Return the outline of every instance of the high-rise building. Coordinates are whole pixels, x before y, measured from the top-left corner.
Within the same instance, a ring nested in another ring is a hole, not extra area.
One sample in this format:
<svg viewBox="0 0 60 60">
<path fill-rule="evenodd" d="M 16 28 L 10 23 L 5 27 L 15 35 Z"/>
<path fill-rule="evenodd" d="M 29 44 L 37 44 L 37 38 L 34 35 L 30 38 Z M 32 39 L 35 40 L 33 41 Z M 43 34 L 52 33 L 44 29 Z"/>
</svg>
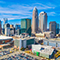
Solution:
<svg viewBox="0 0 60 60">
<path fill-rule="evenodd" d="M 8 19 L 7 18 L 3 18 L 3 20 L 4 24 L 8 23 Z"/>
<path fill-rule="evenodd" d="M 20 24 L 16 24 L 15 27 L 15 33 L 16 35 L 20 35 Z"/>
<path fill-rule="evenodd" d="M 59 32 L 59 24 L 56 24 L 56 34 L 60 33 Z"/>
<path fill-rule="evenodd" d="M 6 24 L 5 25 L 5 35 L 8 36 L 10 35 L 10 24 L 8 23 Z"/>
<path fill-rule="evenodd" d="M 10 25 L 10 36 L 13 36 L 15 34 L 14 31 L 15 27 L 14 29 L 14 25 Z"/>
<path fill-rule="evenodd" d="M 18 29 L 20 29 L 20 24 L 16 24 L 15 27 L 16 31 Z"/>
<path fill-rule="evenodd" d="M 52 22 L 50 22 L 49 25 L 49 30 L 54 32 L 56 36 L 56 22 L 54 21 Z"/>
<path fill-rule="evenodd" d="M 47 13 L 43 12 L 42 11 L 39 15 L 39 29 L 42 33 L 43 32 L 47 30 Z"/>
<path fill-rule="evenodd" d="M 36 7 L 34 7 L 32 19 L 32 34 L 33 34 L 37 33 L 38 29 L 38 11 Z"/>
<path fill-rule="evenodd" d="M 27 34 L 31 35 L 31 19 L 21 19 L 21 33 L 29 33 Z"/>
<path fill-rule="evenodd" d="M 1 23 L 1 19 L 0 21 L 0 34 L 2 34 L 2 30 Z"/>
<path fill-rule="evenodd" d="M 3 24 L 4 22 L 3 27 L 3 34 L 5 34 L 5 24 L 7 24 L 8 23 L 8 19 L 7 18 L 3 18 Z"/>
<path fill-rule="evenodd" d="M 14 28 L 14 25 L 10 25 L 10 28 Z"/>
</svg>

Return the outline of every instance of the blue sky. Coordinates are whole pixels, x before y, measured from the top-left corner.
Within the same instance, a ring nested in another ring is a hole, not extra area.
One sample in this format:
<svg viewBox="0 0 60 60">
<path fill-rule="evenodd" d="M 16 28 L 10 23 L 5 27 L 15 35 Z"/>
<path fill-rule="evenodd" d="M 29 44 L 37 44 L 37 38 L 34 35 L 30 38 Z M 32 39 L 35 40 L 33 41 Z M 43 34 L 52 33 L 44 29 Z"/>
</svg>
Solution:
<svg viewBox="0 0 60 60">
<path fill-rule="evenodd" d="M 47 21 L 48 19 L 48 28 L 49 26 L 49 22 L 51 21 L 55 21 L 60 24 L 60 0 L 0 0 L 0 19 L 3 21 L 3 18 L 8 18 L 10 24 L 14 24 L 15 26 L 16 23 L 21 24 L 20 21 L 21 18 L 31 18 L 32 20 L 32 13 L 35 6 L 37 7 L 38 11 L 39 14 L 41 11 L 45 11 L 47 13 L 48 17 Z M 3 22 L 1 23 L 3 24 Z"/>
</svg>

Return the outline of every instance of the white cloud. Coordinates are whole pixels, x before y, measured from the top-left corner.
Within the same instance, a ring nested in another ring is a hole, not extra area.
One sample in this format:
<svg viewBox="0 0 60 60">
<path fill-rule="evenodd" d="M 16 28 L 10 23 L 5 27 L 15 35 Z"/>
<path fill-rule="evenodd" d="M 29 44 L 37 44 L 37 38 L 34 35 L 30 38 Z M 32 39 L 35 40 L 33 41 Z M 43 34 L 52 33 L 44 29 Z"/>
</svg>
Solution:
<svg viewBox="0 0 60 60">
<path fill-rule="evenodd" d="M 41 10 L 42 9 L 54 9 L 55 7 L 56 6 L 46 5 L 45 5 L 41 3 L 35 3 L 36 6 L 37 4 L 37 8 Z"/>
<path fill-rule="evenodd" d="M 47 15 L 50 16 L 55 16 L 57 14 L 54 12 L 47 12 Z"/>
<path fill-rule="evenodd" d="M 52 9 L 56 7 L 52 6 L 54 7 L 48 5 L 48 6 L 41 3 L 36 3 L 29 5 L 25 4 L 21 5 L 18 4 L 14 5 L 9 5 L 6 7 L 1 7 L 0 5 L 0 18 L 9 18 L 9 20 L 14 19 L 29 18 L 32 18 L 32 12 L 34 7 L 36 6 L 38 10 L 47 9 Z M 48 15 L 50 15 L 54 16 L 55 13 L 53 12 L 48 12 Z"/>
</svg>

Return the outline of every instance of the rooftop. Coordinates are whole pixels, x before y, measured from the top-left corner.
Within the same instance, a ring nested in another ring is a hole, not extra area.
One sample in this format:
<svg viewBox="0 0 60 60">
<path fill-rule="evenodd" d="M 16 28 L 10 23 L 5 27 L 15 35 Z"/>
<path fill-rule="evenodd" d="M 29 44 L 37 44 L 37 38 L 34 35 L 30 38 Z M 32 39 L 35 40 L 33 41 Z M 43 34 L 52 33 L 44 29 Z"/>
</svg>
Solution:
<svg viewBox="0 0 60 60">
<path fill-rule="evenodd" d="M 0 40 L 11 39 L 12 39 L 12 37 L 4 36 L 0 36 Z"/>
<path fill-rule="evenodd" d="M 51 55 L 54 50 L 52 47 L 52 46 L 40 45 L 38 44 L 38 45 L 32 45 L 34 48 L 35 46 L 38 47 L 39 46 L 38 50 L 34 49 L 35 50 L 41 53 L 48 54 Z M 43 48 L 43 49 L 42 48 Z M 42 50 L 41 50 L 42 49 Z"/>
<path fill-rule="evenodd" d="M 16 39 L 18 40 L 22 39 L 20 40 L 24 40 L 27 39 L 25 40 L 34 39 L 34 37 L 30 37 L 22 38 L 13 36 L 12 38 L 15 40 Z"/>
</svg>

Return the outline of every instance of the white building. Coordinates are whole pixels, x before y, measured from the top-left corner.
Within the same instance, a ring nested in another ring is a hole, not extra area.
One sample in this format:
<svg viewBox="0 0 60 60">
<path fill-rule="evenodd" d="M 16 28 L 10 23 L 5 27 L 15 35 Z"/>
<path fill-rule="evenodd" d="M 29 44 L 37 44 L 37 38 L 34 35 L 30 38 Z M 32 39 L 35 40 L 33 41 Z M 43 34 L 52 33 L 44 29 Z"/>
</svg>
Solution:
<svg viewBox="0 0 60 60">
<path fill-rule="evenodd" d="M 52 46 L 39 45 L 40 44 L 36 45 L 32 45 L 32 52 L 35 53 L 39 53 L 39 57 L 40 56 L 48 58 L 51 58 L 53 56 L 54 48 L 53 50 Z"/>
<path fill-rule="evenodd" d="M 42 33 L 43 32 L 47 30 L 47 13 L 43 12 L 42 11 L 39 15 L 39 29 Z"/>
<path fill-rule="evenodd" d="M 6 24 L 5 25 L 5 35 L 9 36 L 10 34 L 10 24 L 8 23 Z"/>
</svg>

